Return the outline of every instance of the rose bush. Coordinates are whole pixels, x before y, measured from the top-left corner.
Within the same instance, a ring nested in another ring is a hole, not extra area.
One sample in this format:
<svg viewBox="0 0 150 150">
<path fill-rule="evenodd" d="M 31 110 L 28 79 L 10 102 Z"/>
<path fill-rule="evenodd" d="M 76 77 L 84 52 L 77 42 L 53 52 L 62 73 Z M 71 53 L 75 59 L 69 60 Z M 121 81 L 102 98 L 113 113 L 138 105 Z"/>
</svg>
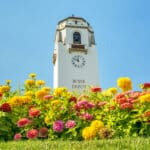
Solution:
<svg viewBox="0 0 150 150">
<path fill-rule="evenodd" d="M 36 79 L 36 74 L 31 73 L 28 79 L 26 80 L 22 89 L 13 91 L 11 89 L 10 80 L 7 80 L 5 85 L 0 86 L 0 134 L 0 140 L 15 140 L 17 141 L 23 139 L 48 138 L 52 140 L 55 140 L 60 138 L 66 140 L 84 140 L 108 138 L 130 136 L 150 136 L 150 83 L 146 83 L 140 84 L 141 90 L 135 92 L 132 88 L 132 82 L 130 78 L 124 77 L 117 79 L 117 87 L 112 87 L 104 90 L 100 87 L 88 87 L 85 92 L 80 94 L 75 92 L 70 92 L 67 88 L 63 87 L 52 89 L 46 86 L 45 81 Z"/>
</svg>

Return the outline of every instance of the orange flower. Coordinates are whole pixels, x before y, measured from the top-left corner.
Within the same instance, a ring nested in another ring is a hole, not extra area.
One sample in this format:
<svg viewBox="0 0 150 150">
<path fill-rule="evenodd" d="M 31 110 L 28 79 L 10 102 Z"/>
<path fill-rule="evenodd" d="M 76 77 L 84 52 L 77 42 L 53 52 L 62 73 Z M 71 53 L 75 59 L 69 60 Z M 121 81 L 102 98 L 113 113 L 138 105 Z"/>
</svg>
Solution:
<svg viewBox="0 0 150 150">
<path fill-rule="evenodd" d="M 145 118 L 146 117 L 149 117 L 150 115 L 150 111 L 148 111 L 144 113 Z"/>
</svg>

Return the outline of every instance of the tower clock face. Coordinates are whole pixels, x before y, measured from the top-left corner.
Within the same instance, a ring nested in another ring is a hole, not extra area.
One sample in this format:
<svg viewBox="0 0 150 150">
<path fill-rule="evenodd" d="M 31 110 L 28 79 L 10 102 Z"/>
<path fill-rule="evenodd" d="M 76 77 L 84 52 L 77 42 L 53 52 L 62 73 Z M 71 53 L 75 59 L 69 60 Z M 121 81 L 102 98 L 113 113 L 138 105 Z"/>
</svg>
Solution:
<svg viewBox="0 0 150 150">
<path fill-rule="evenodd" d="M 77 55 L 73 56 L 71 61 L 73 65 L 74 66 L 78 68 L 82 68 L 85 64 L 85 62 L 86 62 L 84 57 L 80 55 Z"/>
</svg>

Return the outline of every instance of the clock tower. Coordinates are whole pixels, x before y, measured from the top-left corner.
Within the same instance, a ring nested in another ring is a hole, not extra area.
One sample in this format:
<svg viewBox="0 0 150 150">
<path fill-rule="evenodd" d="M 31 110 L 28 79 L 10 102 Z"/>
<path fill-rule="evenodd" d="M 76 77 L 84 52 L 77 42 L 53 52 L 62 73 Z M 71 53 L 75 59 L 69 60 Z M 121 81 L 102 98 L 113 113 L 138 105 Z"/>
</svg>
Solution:
<svg viewBox="0 0 150 150">
<path fill-rule="evenodd" d="M 98 59 L 98 55 L 95 42 L 93 29 L 92 28 L 88 22 L 84 19 L 79 17 L 76 17 L 72 16 L 58 22 L 57 29 L 56 28 L 55 42 L 53 56 L 54 72 L 53 76 L 54 80 L 54 88 L 61 87 L 67 87 L 69 90 L 74 91 L 81 91 L 85 89 L 86 87 L 91 85 L 94 86 L 99 86 L 99 72 Z"/>
</svg>

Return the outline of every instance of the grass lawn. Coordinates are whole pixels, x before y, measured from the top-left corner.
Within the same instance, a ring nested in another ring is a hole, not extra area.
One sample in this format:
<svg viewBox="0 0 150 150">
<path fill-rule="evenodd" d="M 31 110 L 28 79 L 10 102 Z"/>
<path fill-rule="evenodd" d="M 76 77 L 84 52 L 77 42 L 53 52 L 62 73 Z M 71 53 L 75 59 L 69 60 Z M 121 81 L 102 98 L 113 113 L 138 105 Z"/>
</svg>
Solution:
<svg viewBox="0 0 150 150">
<path fill-rule="evenodd" d="M 16 141 L 6 142 L 0 142 L 0 150 L 149 150 L 150 148 L 150 138 L 124 138 L 120 139 L 115 139 L 90 141 L 58 141 L 40 140 L 33 140 L 14 142 Z"/>
</svg>

